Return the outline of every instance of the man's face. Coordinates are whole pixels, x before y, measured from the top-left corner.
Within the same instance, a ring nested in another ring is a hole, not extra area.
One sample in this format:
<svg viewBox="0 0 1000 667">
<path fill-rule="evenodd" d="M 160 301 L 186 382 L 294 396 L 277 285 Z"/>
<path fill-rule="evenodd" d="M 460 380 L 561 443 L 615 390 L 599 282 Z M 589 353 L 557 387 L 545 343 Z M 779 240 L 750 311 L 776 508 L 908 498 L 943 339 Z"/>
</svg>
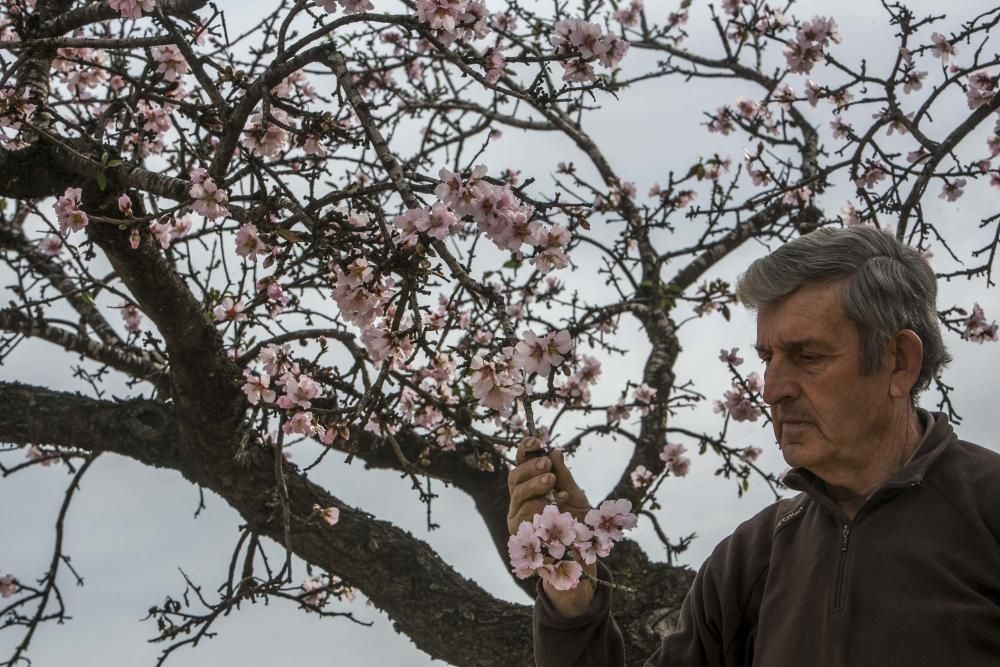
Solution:
<svg viewBox="0 0 1000 667">
<path fill-rule="evenodd" d="M 860 344 L 856 326 L 845 317 L 840 298 L 841 282 L 803 286 L 777 304 L 761 307 L 758 314 L 756 347 L 766 367 L 763 398 L 771 406 L 775 435 L 787 463 L 793 467 L 804 467 L 827 481 L 867 465 L 888 428 L 890 419 L 889 369 L 886 363 L 870 375 L 860 375 Z"/>
</svg>

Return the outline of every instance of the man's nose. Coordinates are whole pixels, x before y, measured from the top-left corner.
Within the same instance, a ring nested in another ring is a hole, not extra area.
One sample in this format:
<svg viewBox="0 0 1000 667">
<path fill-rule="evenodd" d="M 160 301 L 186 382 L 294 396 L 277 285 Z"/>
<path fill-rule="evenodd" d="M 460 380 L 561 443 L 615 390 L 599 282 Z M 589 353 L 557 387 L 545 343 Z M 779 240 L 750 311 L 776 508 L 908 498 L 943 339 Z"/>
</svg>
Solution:
<svg viewBox="0 0 1000 667">
<path fill-rule="evenodd" d="M 799 390 L 791 368 L 790 370 L 784 361 L 773 358 L 766 366 L 764 374 L 764 385 L 762 397 L 767 404 L 772 406 L 783 401 L 796 398 Z"/>
</svg>

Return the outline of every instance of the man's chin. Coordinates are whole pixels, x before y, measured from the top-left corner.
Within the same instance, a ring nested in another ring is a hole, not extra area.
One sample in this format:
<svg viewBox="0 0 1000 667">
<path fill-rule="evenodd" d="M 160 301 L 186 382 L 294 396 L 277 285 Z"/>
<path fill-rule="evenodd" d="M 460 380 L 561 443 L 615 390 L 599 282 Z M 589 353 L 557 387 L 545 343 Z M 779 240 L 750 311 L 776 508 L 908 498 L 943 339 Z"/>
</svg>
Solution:
<svg viewBox="0 0 1000 667">
<path fill-rule="evenodd" d="M 788 441 L 783 442 L 779 442 L 779 447 L 786 464 L 793 468 L 798 468 L 805 467 L 808 459 L 807 452 L 807 444 L 801 441 L 788 439 Z"/>
</svg>

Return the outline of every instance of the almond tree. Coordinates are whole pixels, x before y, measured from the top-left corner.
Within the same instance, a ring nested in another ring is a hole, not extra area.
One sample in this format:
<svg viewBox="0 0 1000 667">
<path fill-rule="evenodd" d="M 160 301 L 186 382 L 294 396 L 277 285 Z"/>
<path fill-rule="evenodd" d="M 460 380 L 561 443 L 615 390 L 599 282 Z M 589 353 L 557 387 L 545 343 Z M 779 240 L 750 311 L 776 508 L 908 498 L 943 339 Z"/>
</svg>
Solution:
<svg viewBox="0 0 1000 667">
<path fill-rule="evenodd" d="M 853 61 L 832 16 L 795 16 L 793 1 L 779 8 L 759 0 L 730 0 L 690 10 L 717 31 L 716 43 L 688 45 L 689 0 L 668 8 L 601 0 L 549 4 L 509 0 L 281 0 L 239 34 L 225 20 L 240 4 L 191 0 L 9 0 L 0 19 L 0 237 L 8 299 L 0 310 L 1 354 L 8 359 L 28 337 L 61 348 L 91 391 L 81 395 L 7 380 L 0 383 L 0 460 L 5 478 L 31 466 L 57 463 L 70 474 L 51 562 L 39 572 L 0 573 L 0 616 L 4 630 L 22 634 L 6 664 L 25 663 L 38 624 L 67 617 L 59 586 L 77 576 L 62 549 L 65 512 L 93 461 L 107 451 L 176 472 L 230 504 L 244 519 L 227 580 L 211 595 L 192 581 L 184 604 L 170 599 L 152 610 L 165 656 L 208 635 L 215 619 L 244 603 L 283 597 L 314 613 L 356 620 L 335 601 L 360 590 L 427 654 L 455 665 L 530 664 L 530 606 L 502 602 L 456 572 L 428 544 L 362 508 L 350 506 L 308 478 L 331 455 L 404 474 L 430 514 L 430 480 L 441 480 L 471 496 L 507 568 L 506 476 L 517 441 L 527 433 L 553 439 L 572 453 L 586 440 L 618 438 L 634 451 L 609 497 L 626 500 L 663 538 L 666 562 L 624 539 L 606 559 L 619 581 L 635 591 L 618 599 L 616 611 L 636 665 L 658 643 L 693 576 L 670 561 L 688 540 L 670 539 L 656 522 L 657 490 L 690 468 L 687 449 L 711 452 L 724 478 L 778 484 L 754 463 L 759 449 L 733 446 L 727 436 L 732 421 L 767 421 L 759 376 L 742 374 L 737 349 L 722 353 L 734 385 L 716 404 L 717 431 L 691 431 L 679 416 L 708 397 L 675 373 L 679 330 L 694 317 L 730 318 L 731 286 L 714 272 L 720 261 L 751 242 L 770 247 L 824 225 L 874 224 L 923 250 L 943 279 L 965 277 L 991 287 L 1000 212 L 974 222 L 928 216 L 928 202 L 957 200 L 967 191 L 1000 187 L 996 29 L 1000 5 L 967 17 L 917 16 L 902 3 L 881 3 L 889 35 L 880 62 Z M 680 86 L 721 78 L 754 92 L 711 108 L 695 131 L 733 135 L 733 154 L 663 155 L 665 180 L 640 194 L 625 164 L 615 164 L 589 132 L 594 111 L 653 86 Z M 506 133 L 559 134 L 572 146 L 554 174 L 540 173 L 529 154 L 515 166 L 487 164 Z M 975 302 L 942 308 L 942 324 L 972 342 L 996 341 L 998 327 Z M 602 379 L 601 365 L 625 352 L 614 334 L 625 319 L 638 324 L 649 342 L 642 369 Z M 101 387 L 109 377 L 127 377 L 132 397 L 113 401 Z M 293 445 L 317 456 L 295 465 L 283 456 Z M 617 401 L 592 400 L 596 383 L 609 383 Z M 938 378 L 941 408 L 954 413 L 946 384 Z"/>
</svg>

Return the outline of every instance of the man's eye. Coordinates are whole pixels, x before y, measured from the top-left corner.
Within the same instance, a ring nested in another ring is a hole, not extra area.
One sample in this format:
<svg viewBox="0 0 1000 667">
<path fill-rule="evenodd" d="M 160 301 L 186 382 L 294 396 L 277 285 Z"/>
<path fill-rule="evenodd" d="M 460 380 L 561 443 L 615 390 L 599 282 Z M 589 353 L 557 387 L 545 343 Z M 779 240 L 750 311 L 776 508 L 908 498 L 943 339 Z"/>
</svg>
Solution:
<svg viewBox="0 0 1000 667">
<path fill-rule="evenodd" d="M 800 362 L 808 364 L 817 362 L 821 358 L 820 355 L 806 354 L 799 354 L 798 358 Z"/>
</svg>

